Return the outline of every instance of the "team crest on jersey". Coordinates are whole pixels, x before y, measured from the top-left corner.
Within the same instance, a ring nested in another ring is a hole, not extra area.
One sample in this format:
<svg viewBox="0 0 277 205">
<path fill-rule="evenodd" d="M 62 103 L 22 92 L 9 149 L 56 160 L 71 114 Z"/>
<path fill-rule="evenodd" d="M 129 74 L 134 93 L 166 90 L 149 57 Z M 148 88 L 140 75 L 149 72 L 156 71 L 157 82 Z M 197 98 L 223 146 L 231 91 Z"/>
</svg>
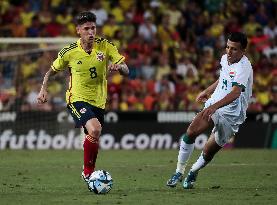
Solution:
<svg viewBox="0 0 277 205">
<path fill-rule="evenodd" d="M 98 52 L 96 57 L 98 61 L 103 61 L 105 57 L 104 53 L 102 52 Z"/>
<path fill-rule="evenodd" d="M 80 111 L 80 113 L 84 114 L 87 110 L 85 109 L 87 108 L 81 108 Z"/>
<path fill-rule="evenodd" d="M 230 78 L 233 79 L 234 78 L 236 74 L 234 70 L 231 70 L 229 73 Z"/>
</svg>

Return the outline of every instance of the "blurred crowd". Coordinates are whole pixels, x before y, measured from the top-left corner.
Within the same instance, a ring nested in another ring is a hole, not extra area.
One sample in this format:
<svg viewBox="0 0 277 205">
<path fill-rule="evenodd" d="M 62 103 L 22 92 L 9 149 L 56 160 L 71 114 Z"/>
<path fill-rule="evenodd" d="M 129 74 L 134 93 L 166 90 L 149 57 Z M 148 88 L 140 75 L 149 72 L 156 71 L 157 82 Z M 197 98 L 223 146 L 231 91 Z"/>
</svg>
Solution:
<svg viewBox="0 0 277 205">
<path fill-rule="evenodd" d="M 249 43 L 247 50 L 247 55 L 251 61 L 254 71 L 254 93 L 249 111 L 258 112 L 262 111 L 277 112 L 277 2 L 272 0 L 259 1 L 255 0 L 234 1 L 208 0 L 197 1 L 191 0 L 109 0 L 80 0 L 76 1 L 62 0 L 12 0 L 8 1 L 2 0 L 0 4 L 0 37 L 77 37 L 73 20 L 75 15 L 82 11 L 87 10 L 94 12 L 97 17 L 97 35 L 111 40 L 126 58 L 130 73 L 129 77 L 123 77 L 118 74 L 108 75 L 108 91 L 107 110 L 131 111 L 176 110 L 197 110 L 202 109 L 203 105 L 196 103 L 195 99 L 198 93 L 216 80 L 218 76 L 220 57 L 225 51 L 226 38 L 229 33 L 235 31 L 241 31 L 247 34 Z M 18 110 L 22 111 L 37 110 L 43 110 L 47 111 L 64 109 L 65 105 L 64 93 L 67 86 L 65 77 L 65 73 L 58 74 L 49 87 L 49 100 L 46 104 L 38 106 L 36 100 L 44 74 L 50 67 L 51 63 L 57 56 L 58 49 L 42 51 L 32 44 L 16 45 L 10 45 L 0 44 L 0 110 Z M 18 55 L 3 55 L 6 51 L 8 45 L 11 50 L 17 51 Z M 26 50 L 31 51 L 24 54 Z"/>
</svg>

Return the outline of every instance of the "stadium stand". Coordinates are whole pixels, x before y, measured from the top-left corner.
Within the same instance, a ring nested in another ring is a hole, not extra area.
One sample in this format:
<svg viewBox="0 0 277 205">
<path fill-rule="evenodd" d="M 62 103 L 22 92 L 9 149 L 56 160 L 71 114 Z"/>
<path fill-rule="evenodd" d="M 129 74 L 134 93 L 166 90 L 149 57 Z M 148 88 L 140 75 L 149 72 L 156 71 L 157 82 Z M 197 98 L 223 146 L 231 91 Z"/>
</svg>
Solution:
<svg viewBox="0 0 277 205">
<path fill-rule="evenodd" d="M 199 110 L 203 106 L 195 103 L 196 94 L 216 79 L 219 66 L 219 56 L 224 52 L 225 40 L 229 32 L 236 31 L 242 31 L 246 33 L 249 41 L 248 56 L 251 60 L 254 71 L 254 95 L 249 110 L 276 112 L 277 108 L 277 5 L 276 1 L 260 1 L 256 0 L 236 1 L 228 0 L 224 1 L 208 0 L 199 1 L 185 0 L 158 0 L 142 1 L 138 0 L 130 1 L 121 0 L 105 1 L 97 1 L 81 0 L 77 1 L 53 0 L 30 0 L 24 1 L 12 0 L 8 1 L 2 0 L 0 4 L 0 37 L 76 37 L 74 24 L 72 20 L 77 13 L 84 10 L 89 10 L 97 14 L 98 35 L 111 40 L 126 57 L 130 72 L 129 79 L 116 74 L 108 77 L 108 86 L 109 94 L 107 104 L 107 110 L 131 111 L 158 110 Z M 50 96 L 49 102 L 42 106 L 37 106 L 35 101 L 43 75 L 49 69 L 50 63 L 57 55 L 57 49 L 41 50 L 36 51 L 32 44 L 10 45 L 9 50 L 17 51 L 14 56 L 5 56 L 6 47 L 0 43 L 0 110 L 4 111 L 15 110 L 21 111 L 38 110 L 51 111 L 64 109 L 65 102 L 64 97 L 65 86 L 62 77 L 58 76 L 49 88 Z"/>
</svg>

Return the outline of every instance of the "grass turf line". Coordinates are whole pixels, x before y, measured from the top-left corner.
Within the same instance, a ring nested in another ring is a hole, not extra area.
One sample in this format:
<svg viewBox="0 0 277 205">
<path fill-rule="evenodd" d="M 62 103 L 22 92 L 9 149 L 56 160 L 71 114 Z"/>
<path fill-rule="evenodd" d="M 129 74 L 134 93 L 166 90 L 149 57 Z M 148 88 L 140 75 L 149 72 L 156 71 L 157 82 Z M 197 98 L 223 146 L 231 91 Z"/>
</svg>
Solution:
<svg viewBox="0 0 277 205">
<path fill-rule="evenodd" d="M 277 150 L 265 150 L 236 149 L 221 151 L 209 165 L 200 172 L 195 189 L 185 191 L 180 184 L 175 188 L 169 188 L 164 185 L 176 167 L 177 150 L 163 150 L 125 151 L 121 150 L 111 151 L 100 151 L 97 163 L 97 169 L 103 169 L 110 172 L 114 180 L 114 188 L 106 195 L 96 195 L 88 191 L 80 176 L 82 164 L 82 151 L 0 151 L 0 205 L 21 204 L 64 204 L 68 205 L 73 204 L 162 204 L 170 205 L 183 204 L 246 204 L 277 204 L 277 174 L 276 170 L 277 164 Z M 188 164 L 188 169 L 197 158 L 200 152 L 195 150 Z"/>
</svg>

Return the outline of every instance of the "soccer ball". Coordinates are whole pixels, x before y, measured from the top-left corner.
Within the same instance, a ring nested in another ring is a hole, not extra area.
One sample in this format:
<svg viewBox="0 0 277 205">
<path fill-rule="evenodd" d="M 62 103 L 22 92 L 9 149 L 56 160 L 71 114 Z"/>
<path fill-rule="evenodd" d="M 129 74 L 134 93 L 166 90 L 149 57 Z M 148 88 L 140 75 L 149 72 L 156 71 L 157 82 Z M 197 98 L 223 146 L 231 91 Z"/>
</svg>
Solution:
<svg viewBox="0 0 277 205">
<path fill-rule="evenodd" d="M 113 184 L 113 181 L 111 176 L 107 171 L 103 170 L 97 170 L 92 173 L 89 179 L 88 185 L 88 189 L 92 192 L 96 193 L 97 194 L 105 194 L 109 192 L 112 188 Z"/>
</svg>

